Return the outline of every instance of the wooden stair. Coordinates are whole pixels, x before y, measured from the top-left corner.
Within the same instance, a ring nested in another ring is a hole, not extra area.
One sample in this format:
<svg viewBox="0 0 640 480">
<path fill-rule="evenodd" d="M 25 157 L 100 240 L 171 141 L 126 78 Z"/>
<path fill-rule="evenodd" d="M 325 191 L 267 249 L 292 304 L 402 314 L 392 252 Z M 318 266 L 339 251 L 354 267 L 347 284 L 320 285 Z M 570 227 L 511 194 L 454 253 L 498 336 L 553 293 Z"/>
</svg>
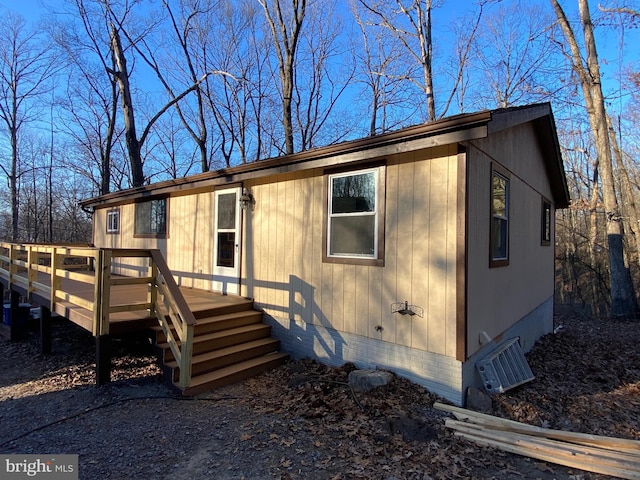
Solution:
<svg viewBox="0 0 640 480">
<path fill-rule="evenodd" d="M 186 396 L 192 396 L 251 377 L 284 363 L 289 355 L 279 352 L 279 340 L 271 337 L 271 327 L 262 322 L 262 312 L 254 309 L 252 300 L 247 300 L 193 312 L 197 321 L 194 332 L 191 381 L 189 387 L 182 389 L 178 386 L 179 368 L 160 325 L 152 327 L 153 335 L 158 353 L 158 357 L 168 383 Z"/>
</svg>

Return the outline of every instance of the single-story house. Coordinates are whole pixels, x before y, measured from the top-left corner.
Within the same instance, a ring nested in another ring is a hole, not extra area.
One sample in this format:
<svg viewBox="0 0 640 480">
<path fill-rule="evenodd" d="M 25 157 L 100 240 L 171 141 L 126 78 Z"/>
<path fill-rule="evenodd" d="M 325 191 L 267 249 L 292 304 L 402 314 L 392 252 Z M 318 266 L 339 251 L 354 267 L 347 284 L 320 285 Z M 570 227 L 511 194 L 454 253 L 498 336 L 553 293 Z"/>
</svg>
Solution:
<svg viewBox="0 0 640 480">
<path fill-rule="evenodd" d="M 356 366 L 391 370 L 460 405 L 467 387 L 482 384 L 474 363 L 503 340 L 517 336 L 524 352 L 553 328 L 555 210 L 569 206 L 568 190 L 551 107 L 547 103 L 458 115 L 380 135 L 109 194 L 83 201 L 83 207 L 93 209 L 93 242 L 97 248 L 160 248 L 179 285 L 253 298 L 285 351 L 296 357 L 312 357 L 331 365 L 353 362 Z M 135 272 L 137 265 L 119 265 L 120 273 Z"/>
</svg>

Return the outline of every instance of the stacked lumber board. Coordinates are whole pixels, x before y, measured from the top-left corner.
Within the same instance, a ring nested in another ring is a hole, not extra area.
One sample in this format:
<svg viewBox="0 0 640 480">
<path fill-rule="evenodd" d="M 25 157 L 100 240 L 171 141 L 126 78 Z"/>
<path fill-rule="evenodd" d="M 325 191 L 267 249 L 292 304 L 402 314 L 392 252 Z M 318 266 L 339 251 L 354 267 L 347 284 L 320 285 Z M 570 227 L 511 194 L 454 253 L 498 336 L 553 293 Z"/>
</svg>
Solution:
<svg viewBox="0 0 640 480">
<path fill-rule="evenodd" d="M 435 402 L 434 408 L 452 413 L 457 419 L 447 419 L 445 425 L 454 430 L 456 436 L 472 441 L 480 445 L 497 448 L 509 452 L 577 469 L 615 476 L 626 479 L 640 479 L 640 441 L 562 431 L 537 427 Z"/>
</svg>

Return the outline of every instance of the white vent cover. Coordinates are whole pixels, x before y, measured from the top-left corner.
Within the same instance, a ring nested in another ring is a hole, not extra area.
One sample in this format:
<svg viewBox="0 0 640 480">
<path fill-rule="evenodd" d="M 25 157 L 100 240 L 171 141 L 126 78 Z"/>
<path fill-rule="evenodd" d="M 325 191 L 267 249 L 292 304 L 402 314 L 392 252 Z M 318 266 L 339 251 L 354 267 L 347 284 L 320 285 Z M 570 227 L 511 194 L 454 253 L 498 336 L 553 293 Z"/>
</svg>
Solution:
<svg viewBox="0 0 640 480">
<path fill-rule="evenodd" d="M 533 380 L 534 376 L 528 364 L 520 346 L 518 337 L 507 340 L 500 345 L 488 355 L 476 363 L 476 367 L 483 381 L 485 390 L 491 394 L 501 393 L 505 391 L 527 382 Z"/>
</svg>

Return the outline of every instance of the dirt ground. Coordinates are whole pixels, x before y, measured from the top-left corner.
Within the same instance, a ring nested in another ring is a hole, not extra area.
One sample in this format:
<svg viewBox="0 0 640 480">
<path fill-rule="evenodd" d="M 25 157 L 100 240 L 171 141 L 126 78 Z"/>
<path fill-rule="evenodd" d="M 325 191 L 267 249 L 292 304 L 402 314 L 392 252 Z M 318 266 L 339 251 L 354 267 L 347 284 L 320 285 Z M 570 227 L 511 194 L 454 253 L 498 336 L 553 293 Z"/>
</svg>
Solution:
<svg viewBox="0 0 640 480">
<path fill-rule="evenodd" d="M 264 375 L 190 399 L 176 397 L 163 383 L 149 346 L 143 339 L 114 341 L 112 384 L 99 388 L 94 386 L 93 337 L 66 321 L 57 320 L 53 327 L 53 354 L 40 356 L 36 331 L 16 343 L 0 337 L 0 453 L 78 454 L 80 479 L 385 479 L 599 479 L 607 477 L 480 447 L 458 438 L 444 426 L 445 413 L 432 409 L 433 402 L 443 400 L 405 379 L 395 378 L 391 385 L 363 393 L 353 393 L 345 382 L 352 365 L 332 369 L 310 360 L 293 361 Z M 545 336 L 527 357 L 537 380 L 493 398 L 493 414 L 539 426 L 640 440 L 640 331 L 638 322 L 615 322 L 561 315 L 556 317 L 556 333 Z"/>
</svg>

